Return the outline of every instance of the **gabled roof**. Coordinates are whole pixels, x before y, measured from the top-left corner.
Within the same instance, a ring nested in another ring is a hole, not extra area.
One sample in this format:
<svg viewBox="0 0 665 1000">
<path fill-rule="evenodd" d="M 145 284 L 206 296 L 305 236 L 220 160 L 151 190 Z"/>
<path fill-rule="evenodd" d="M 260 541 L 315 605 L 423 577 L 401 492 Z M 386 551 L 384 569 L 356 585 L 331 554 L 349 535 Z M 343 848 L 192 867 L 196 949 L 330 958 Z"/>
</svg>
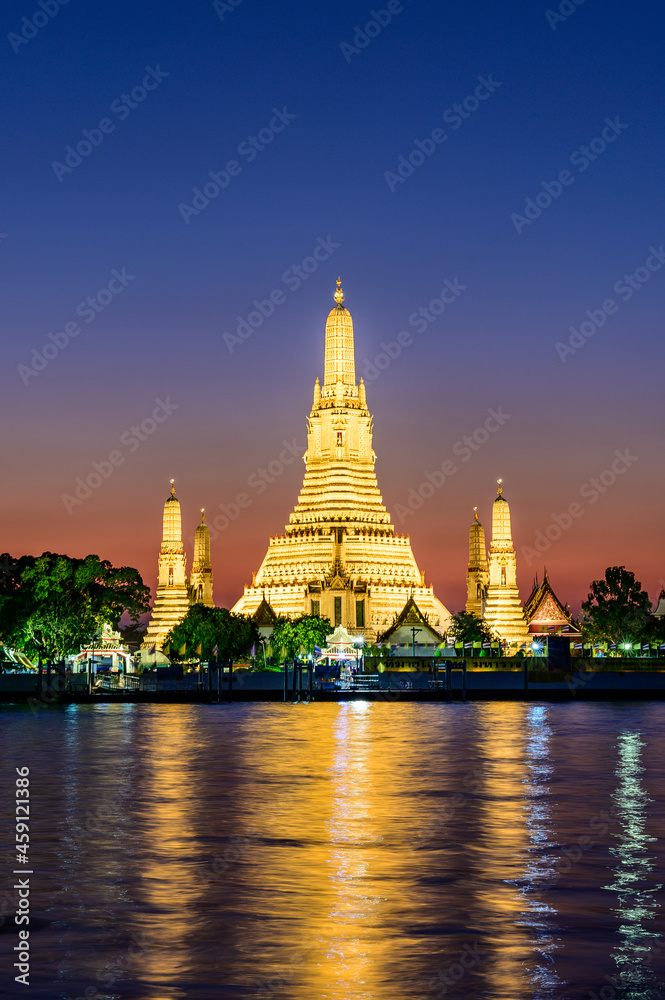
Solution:
<svg viewBox="0 0 665 1000">
<path fill-rule="evenodd" d="M 569 613 L 561 603 L 552 588 L 545 568 L 543 580 L 540 586 L 535 580 L 533 590 L 524 606 L 525 619 L 530 623 L 535 620 L 542 620 L 552 622 L 560 622 L 572 625 L 572 619 Z"/>
<path fill-rule="evenodd" d="M 253 621 L 259 626 L 275 626 L 277 619 L 277 615 L 272 607 L 264 597 L 252 616 Z"/>
<path fill-rule="evenodd" d="M 654 617 L 661 617 L 665 616 L 665 588 L 663 588 L 660 593 L 657 605 L 655 609 L 652 613 Z"/>
<path fill-rule="evenodd" d="M 409 627 L 417 626 L 424 628 L 438 641 L 440 641 L 440 636 L 429 622 L 425 614 L 420 610 L 412 595 L 407 601 L 403 609 L 389 628 L 378 637 L 378 641 L 388 641 L 390 637 L 402 627 Z"/>
</svg>

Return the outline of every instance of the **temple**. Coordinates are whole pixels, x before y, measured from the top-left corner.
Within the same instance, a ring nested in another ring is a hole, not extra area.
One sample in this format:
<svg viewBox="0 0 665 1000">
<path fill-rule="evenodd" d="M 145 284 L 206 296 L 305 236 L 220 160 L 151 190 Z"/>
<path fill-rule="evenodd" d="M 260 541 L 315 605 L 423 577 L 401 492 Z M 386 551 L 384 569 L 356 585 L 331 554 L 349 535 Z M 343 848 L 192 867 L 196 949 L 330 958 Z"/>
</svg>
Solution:
<svg viewBox="0 0 665 1000">
<path fill-rule="evenodd" d="M 196 530 L 194 563 L 191 579 L 187 578 L 186 559 L 182 537 L 181 507 L 172 481 L 170 494 L 164 505 L 162 542 L 158 562 L 158 584 L 151 618 L 142 642 L 142 648 L 162 647 L 167 635 L 185 616 L 192 605 L 198 602 L 213 606 L 212 586 L 213 582 L 210 555 L 210 537 L 203 510 L 201 522 Z"/>
<path fill-rule="evenodd" d="M 477 508 L 474 508 L 474 520 L 471 525 L 469 539 L 469 560 L 467 574 L 467 591 L 466 612 L 474 614 L 478 617 L 483 617 L 485 603 L 489 581 L 489 572 L 487 560 L 485 536 L 484 529 L 478 518 Z"/>
<path fill-rule="evenodd" d="M 445 629 L 450 616 L 418 569 L 408 537 L 397 535 L 379 491 L 374 467 L 376 458 L 372 445 L 373 419 L 367 407 L 364 381 L 356 384 L 353 325 L 338 278 L 333 307 L 326 322 L 323 385 L 316 379 L 309 421 L 304 483 L 284 534 L 270 539 L 267 553 L 254 579 L 232 610 L 252 614 L 266 595 L 277 615 L 321 614 L 333 623 L 372 638 L 391 624 L 411 596 L 434 629 Z"/>
<path fill-rule="evenodd" d="M 489 581 L 484 608 L 484 617 L 487 623 L 500 639 L 510 643 L 526 644 L 528 637 L 528 629 L 520 599 L 516 578 L 516 557 L 511 532 L 510 508 L 503 494 L 502 481 L 498 479 L 498 492 L 493 504 L 492 519 L 492 535 L 488 561 Z"/>
<path fill-rule="evenodd" d="M 554 633 L 564 632 L 572 638 L 577 638 L 580 634 L 570 614 L 570 610 L 559 601 L 550 583 L 546 568 L 545 567 L 542 584 L 535 580 L 532 592 L 524 605 L 524 614 L 531 637 L 545 636 Z"/>
</svg>

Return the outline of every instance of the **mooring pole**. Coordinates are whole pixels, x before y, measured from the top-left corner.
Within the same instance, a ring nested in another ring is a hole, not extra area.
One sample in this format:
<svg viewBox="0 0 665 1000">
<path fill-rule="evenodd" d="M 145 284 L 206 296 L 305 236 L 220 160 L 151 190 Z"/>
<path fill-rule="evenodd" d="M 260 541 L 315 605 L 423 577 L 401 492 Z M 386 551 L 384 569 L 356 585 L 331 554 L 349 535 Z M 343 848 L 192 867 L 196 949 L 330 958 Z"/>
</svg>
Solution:
<svg viewBox="0 0 665 1000">
<path fill-rule="evenodd" d="M 284 702 L 287 702 L 288 698 L 288 692 L 289 688 L 288 683 L 288 670 L 287 661 L 285 660 L 283 665 L 284 675 L 283 682 L 284 680 L 284 685 L 283 689 L 284 695 Z"/>
</svg>

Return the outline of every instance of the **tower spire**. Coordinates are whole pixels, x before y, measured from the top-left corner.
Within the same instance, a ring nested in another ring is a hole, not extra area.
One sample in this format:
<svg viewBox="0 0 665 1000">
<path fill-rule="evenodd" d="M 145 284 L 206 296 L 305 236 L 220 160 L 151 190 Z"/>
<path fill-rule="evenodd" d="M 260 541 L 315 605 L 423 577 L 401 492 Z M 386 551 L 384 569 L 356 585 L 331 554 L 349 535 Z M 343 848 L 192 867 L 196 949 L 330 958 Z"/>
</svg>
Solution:
<svg viewBox="0 0 665 1000">
<path fill-rule="evenodd" d="M 469 560 L 467 572 L 467 594 L 466 611 L 482 618 L 489 578 L 484 529 L 478 518 L 477 507 L 474 507 L 474 519 L 470 527 L 469 538 Z"/>
<path fill-rule="evenodd" d="M 338 277 L 336 290 L 334 294 L 335 305 L 327 317 L 325 337 L 324 388 L 331 387 L 334 394 L 338 385 L 355 387 L 355 369 L 353 324 L 351 314 L 343 304 L 345 297 L 341 287 L 341 278 Z"/>
<path fill-rule="evenodd" d="M 489 553 L 489 583 L 484 613 L 485 618 L 490 627 L 505 641 L 524 643 L 528 637 L 528 627 L 525 620 L 516 580 L 516 556 L 512 538 L 510 508 L 503 494 L 502 482 L 499 478 L 497 494 L 492 507 L 492 535 Z"/>
</svg>

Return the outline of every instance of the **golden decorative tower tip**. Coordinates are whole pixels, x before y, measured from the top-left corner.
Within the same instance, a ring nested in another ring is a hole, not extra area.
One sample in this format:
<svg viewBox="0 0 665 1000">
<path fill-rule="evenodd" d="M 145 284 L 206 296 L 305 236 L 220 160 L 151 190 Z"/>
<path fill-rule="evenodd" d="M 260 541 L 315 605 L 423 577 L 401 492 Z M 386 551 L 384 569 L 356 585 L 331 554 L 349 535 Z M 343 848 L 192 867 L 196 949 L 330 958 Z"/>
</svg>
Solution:
<svg viewBox="0 0 665 1000">
<path fill-rule="evenodd" d="M 334 299 L 337 304 L 341 306 L 344 301 L 345 297 L 341 285 L 341 277 L 338 277 L 336 284 L 337 286 L 336 290 L 334 294 Z"/>
</svg>

